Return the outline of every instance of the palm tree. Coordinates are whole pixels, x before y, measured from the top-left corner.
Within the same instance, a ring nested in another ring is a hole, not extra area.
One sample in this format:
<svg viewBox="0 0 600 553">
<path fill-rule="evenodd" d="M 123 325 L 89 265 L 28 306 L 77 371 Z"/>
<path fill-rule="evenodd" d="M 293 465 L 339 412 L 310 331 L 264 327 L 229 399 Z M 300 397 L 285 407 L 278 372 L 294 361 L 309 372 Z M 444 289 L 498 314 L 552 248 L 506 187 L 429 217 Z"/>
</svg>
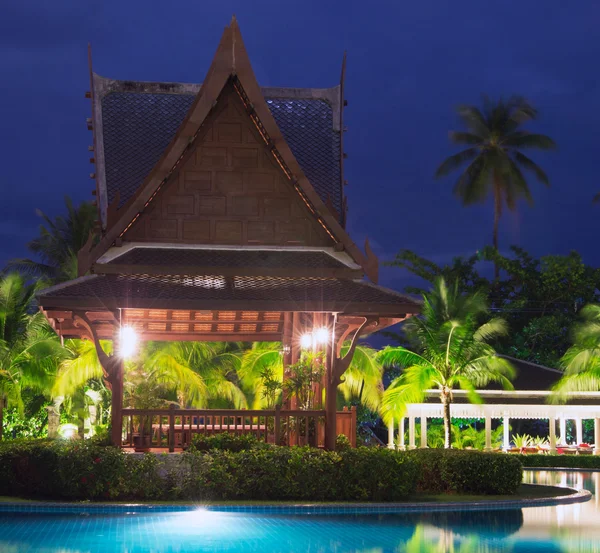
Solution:
<svg viewBox="0 0 600 553">
<path fill-rule="evenodd" d="M 25 387 L 45 394 L 49 390 L 58 360 L 62 355 L 62 347 L 56 335 L 41 312 L 34 311 L 34 299 L 36 291 L 40 288 L 39 283 L 26 284 L 21 276 L 11 272 L 0 279 L 0 423 L 2 419 L 1 410 L 4 402 L 22 412 L 24 408 L 22 394 Z M 0 439 L 2 435 L 2 429 L 0 424 Z"/>
<path fill-rule="evenodd" d="M 206 407 L 209 401 L 224 400 L 238 408 L 246 407 L 246 398 L 235 382 L 235 370 L 239 363 L 239 358 L 235 352 L 235 346 L 224 343 L 186 342 L 148 342 L 137 360 L 125 362 L 125 381 L 139 381 L 142 373 L 157 388 L 166 394 L 175 393 L 181 406 Z M 64 344 L 70 353 L 69 358 L 63 361 L 58 372 L 52 391 L 54 397 L 63 397 L 72 396 L 92 379 L 103 379 L 103 371 L 97 357 L 94 345 L 91 341 L 71 340 Z M 112 342 L 102 341 L 101 346 L 109 354 L 112 347 Z M 126 390 L 135 390 L 130 386 L 126 386 Z"/>
<path fill-rule="evenodd" d="M 280 342 L 256 342 L 243 353 L 239 374 L 247 395 L 253 398 L 253 408 L 257 409 L 274 406 L 281 390 L 284 368 Z M 383 388 L 382 384 L 383 368 L 377 357 L 377 352 L 368 346 L 358 345 L 351 363 L 344 375 L 342 383 L 338 387 L 338 392 L 345 401 L 359 400 L 364 406 L 373 411 L 378 411 Z M 342 356 L 346 354 L 349 348 L 349 342 L 342 347 Z"/>
<path fill-rule="evenodd" d="M 562 357 L 561 364 L 564 369 L 564 375 L 554 388 L 555 394 L 552 400 L 559 401 L 564 401 L 568 392 L 593 391 L 600 391 L 600 305 L 591 304 L 584 307 L 580 313 L 582 321 L 573 328 L 573 344 Z"/>
<path fill-rule="evenodd" d="M 464 206 L 483 201 L 492 193 L 494 200 L 494 217 L 493 246 L 498 251 L 498 226 L 504 203 L 511 211 L 516 208 L 517 200 L 524 198 L 533 205 L 532 195 L 522 170 L 530 171 L 542 183 L 549 187 L 549 180 L 545 172 L 532 160 L 522 153 L 522 149 L 534 149 L 547 150 L 555 147 L 554 141 L 546 135 L 534 134 L 522 129 L 522 125 L 537 118 L 539 112 L 522 97 L 513 97 L 506 101 L 500 100 L 493 105 L 486 97 L 482 111 L 477 106 L 462 105 L 456 110 L 467 131 L 449 132 L 450 140 L 456 144 L 469 146 L 466 149 L 447 158 L 437 169 L 436 177 L 444 176 L 468 164 L 455 185 L 454 192 L 462 201 Z M 499 270 L 496 265 L 496 278 Z"/>
<path fill-rule="evenodd" d="M 401 346 L 387 347 L 379 353 L 379 359 L 386 366 L 399 366 L 403 368 L 402 374 L 390 384 L 383 394 L 382 409 L 385 418 L 402 416 L 408 403 L 421 403 L 425 398 L 427 389 L 438 388 L 443 406 L 444 442 L 446 449 L 451 446 L 451 421 L 450 408 L 453 388 L 459 387 L 467 392 L 469 400 L 475 404 L 483 401 L 476 390 L 490 382 L 498 382 L 508 389 L 512 388 L 510 381 L 514 376 L 514 369 L 506 359 L 496 356 L 496 352 L 489 342 L 495 338 L 507 333 L 507 325 L 503 319 L 493 318 L 482 324 L 478 322 L 488 314 L 485 297 L 479 292 L 466 297 L 459 293 L 457 284 L 447 287 L 444 279 L 440 278 L 435 283 L 432 292 L 423 296 L 422 315 L 409 319 L 403 328 L 414 351 Z"/>
<path fill-rule="evenodd" d="M 41 210 L 36 210 L 37 214 L 42 218 L 43 222 L 40 226 L 40 235 L 27 244 L 29 251 L 39 258 L 40 262 L 30 259 L 17 259 L 8 264 L 10 268 L 31 276 L 42 278 L 52 283 L 56 283 L 73 279 L 78 276 L 77 260 L 77 253 L 85 244 L 94 228 L 97 217 L 97 209 L 90 202 L 83 202 L 78 206 L 74 206 L 71 199 L 65 196 L 66 216 L 58 216 L 52 219 Z"/>
</svg>

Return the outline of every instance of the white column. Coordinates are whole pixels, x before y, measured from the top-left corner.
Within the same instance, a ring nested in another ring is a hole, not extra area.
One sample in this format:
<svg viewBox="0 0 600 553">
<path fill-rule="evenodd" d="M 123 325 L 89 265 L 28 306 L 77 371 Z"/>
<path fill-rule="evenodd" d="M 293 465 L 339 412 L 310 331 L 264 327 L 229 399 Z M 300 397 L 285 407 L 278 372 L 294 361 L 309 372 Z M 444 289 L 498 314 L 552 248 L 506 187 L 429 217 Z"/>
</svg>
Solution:
<svg viewBox="0 0 600 553">
<path fill-rule="evenodd" d="M 583 436 L 582 419 L 579 417 L 575 419 L 576 425 L 576 445 L 583 443 Z"/>
<path fill-rule="evenodd" d="M 557 451 L 556 446 L 556 419 L 550 416 L 549 421 L 549 452 L 554 455 Z"/>
<path fill-rule="evenodd" d="M 423 448 L 427 448 L 427 419 L 422 413 L 421 418 L 421 443 L 420 447 Z"/>
<path fill-rule="evenodd" d="M 504 415 L 503 420 L 503 449 L 506 453 L 510 448 L 510 427 L 509 422 L 510 420 L 508 415 Z"/>
<path fill-rule="evenodd" d="M 394 422 L 393 417 L 388 424 L 388 447 L 389 449 L 393 449 L 395 448 L 394 441 Z"/>
<path fill-rule="evenodd" d="M 491 443 L 491 417 L 487 414 L 485 417 L 485 451 L 490 451 L 492 450 Z"/>
<path fill-rule="evenodd" d="M 594 447 L 594 455 L 600 455 L 600 418 L 595 418 L 594 421 L 594 438 L 595 442 Z"/>
<path fill-rule="evenodd" d="M 406 449 L 405 444 L 405 418 L 401 417 L 399 421 L 398 441 L 399 447 L 400 450 L 404 450 Z"/>
<path fill-rule="evenodd" d="M 559 423 L 560 436 L 559 440 L 561 445 L 567 445 L 566 426 L 566 420 L 563 415 L 562 417 L 561 415 Z"/>
<path fill-rule="evenodd" d="M 416 448 L 415 443 L 415 417 L 413 416 L 409 416 L 409 449 L 412 450 Z"/>
</svg>

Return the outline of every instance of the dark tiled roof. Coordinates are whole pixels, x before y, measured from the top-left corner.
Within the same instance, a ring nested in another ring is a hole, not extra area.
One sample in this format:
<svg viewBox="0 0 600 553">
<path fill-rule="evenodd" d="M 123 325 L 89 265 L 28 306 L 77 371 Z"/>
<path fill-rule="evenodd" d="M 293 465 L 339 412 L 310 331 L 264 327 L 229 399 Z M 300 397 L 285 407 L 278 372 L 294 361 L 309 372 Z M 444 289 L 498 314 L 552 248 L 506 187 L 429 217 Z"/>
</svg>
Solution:
<svg viewBox="0 0 600 553">
<path fill-rule="evenodd" d="M 365 313 L 376 313 L 383 308 L 388 315 L 392 312 L 399 315 L 406 312 L 413 313 L 417 310 L 417 303 L 405 296 L 363 281 L 329 278 L 235 277 L 228 279 L 217 276 L 94 275 L 51 288 L 40 293 L 39 298 L 41 306 L 58 306 L 62 300 L 76 300 L 96 306 L 116 303 L 119 307 L 140 308 L 174 308 L 181 307 L 180 301 L 189 309 L 217 309 L 220 302 L 246 304 L 256 302 L 255 308 L 259 309 L 267 305 L 269 309 L 292 310 L 303 310 L 304 306 L 322 305 L 326 310 L 344 312 L 348 307 L 355 311 L 358 304 Z"/>
<path fill-rule="evenodd" d="M 333 131 L 333 115 L 331 106 L 325 100 L 309 99 L 300 99 L 268 98 L 267 104 L 286 141 L 309 181 L 320 195 L 322 200 L 327 203 L 329 199 L 340 215 L 342 212 L 342 197 L 340 167 L 340 133 Z"/>
<path fill-rule="evenodd" d="M 319 269 L 324 268 L 339 269 L 348 267 L 343 262 L 322 251 L 313 251 L 245 250 L 189 249 L 157 248 L 137 247 L 110 261 L 111 264 L 128 265 L 152 265 L 164 267 L 192 266 L 207 267 L 228 267 L 233 268 L 244 267 L 267 268 L 301 268 Z"/>
<path fill-rule="evenodd" d="M 102 101 L 103 136 L 108 203 L 112 203 L 119 191 L 121 205 L 131 198 L 139 186 L 161 156 L 172 139 L 193 103 L 194 96 L 182 94 L 144 94 L 113 92 L 104 97 Z"/>
<path fill-rule="evenodd" d="M 112 202 L 119 191 L 121 205 L 130 199 L 160 157 L 180 126 L 195 98 L 195 87 L 189 86 L 185 89 L 172 85 L 159 92 L 141 91 L 137 84 L 116 82 L 100 95 L 102 117 L 105 173 L 108 203 Z M 335 129 L 333 108 L 328 101 L 318 98 L 271 98 L 265 93 L 268 105 L 282 133 L 305 174 L 324 202 L 330 201 L 341 217 L 343 204 L 340 168 L 340 131 Z"/>
</svg>

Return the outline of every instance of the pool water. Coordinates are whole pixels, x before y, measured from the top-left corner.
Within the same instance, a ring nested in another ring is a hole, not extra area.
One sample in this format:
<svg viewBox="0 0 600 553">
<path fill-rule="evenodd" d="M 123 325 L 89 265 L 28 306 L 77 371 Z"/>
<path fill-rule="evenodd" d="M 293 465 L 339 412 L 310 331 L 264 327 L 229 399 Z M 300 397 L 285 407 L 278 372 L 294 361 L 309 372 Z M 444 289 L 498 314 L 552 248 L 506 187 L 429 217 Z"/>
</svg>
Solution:
<svg viewBox="0 0 600 553">
<path fill-rule="evenodd" d="M 599 497 L 600 473 L 526 472 L 525 481 L 529 483 L 558 484 L 590 490 L 595 496 L 587 503 L 563 506 L 491 511 L 354 516 L 298 516 L 222 513 L 202 510 L 159 514 L 84 516 L 78 515 L 0 514 L 0 553 L 189 553 L 193 552 L 248 553 L 426 553 L 563 552 L 600 552 L 600 512 Z"/>
</svg>

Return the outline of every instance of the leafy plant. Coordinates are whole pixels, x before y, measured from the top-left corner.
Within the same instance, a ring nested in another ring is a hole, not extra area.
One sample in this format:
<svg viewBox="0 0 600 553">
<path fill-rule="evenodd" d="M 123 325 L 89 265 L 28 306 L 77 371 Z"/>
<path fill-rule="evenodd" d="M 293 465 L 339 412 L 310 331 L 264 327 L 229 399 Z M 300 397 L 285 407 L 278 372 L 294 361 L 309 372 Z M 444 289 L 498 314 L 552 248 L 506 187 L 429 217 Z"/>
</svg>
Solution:
<svg viewBox="0 0 600 553">
<path fill-rule="evenodd" d="M 428 390 L 435 387 L 440 393 L 440 399 L 443 405 L 444 435 L 445 448 L 451 447 L 451 424 L 450 405 L 452 401 L 452 391 L 456 386 L 466 390 L 468 399 L 475 403 L 483 402 L 476 389 L 491 382 L 498 382 L 508 389 L 512 388 L 510 380 L 514 375 L 514 369 L 506 359 L 498 357 L 490 341 L 508 332 L 504 320 L 495 317 L 482 324 L 478 322 L 489 314 L 485 298 L 480 292 L 466 296 L 460 293 L 456 283 L 448 287 L 443 279 L 438 279 L 430 293 L 423 296 L 422 314 L 407 321 L 404 326 L 406 336 L 412 345 L 411 349 L 403 347 L 386 347 L 379 355 L 384 365 L 395 365 L 403 367 L 402 375 L 393 381 L 383 394 L 382 409 L 384 418 L 404 416 L 407 403 L 422 403 Z"/>
<path fill-rule="evenodd" d="M 533 445 L 533 440 L 531 436 L 527 434 L 517 434 L 512 437 L 512 440 L 516 448 L 525 448 Z"/>
<path fill-rule="evenodd" d="M 282 386 L 283 390 L 291 397 L 295 397 L 298 409 L 302 409 L 306 410 L 314 408 L 316 403 L 315 390 L 315 384 L 320 383 L 325 370 L 325 354 L 322 352 L 315 353 L 303 352 L 298 362 L 289 366 L 287 374 Z"/>
</svg>

